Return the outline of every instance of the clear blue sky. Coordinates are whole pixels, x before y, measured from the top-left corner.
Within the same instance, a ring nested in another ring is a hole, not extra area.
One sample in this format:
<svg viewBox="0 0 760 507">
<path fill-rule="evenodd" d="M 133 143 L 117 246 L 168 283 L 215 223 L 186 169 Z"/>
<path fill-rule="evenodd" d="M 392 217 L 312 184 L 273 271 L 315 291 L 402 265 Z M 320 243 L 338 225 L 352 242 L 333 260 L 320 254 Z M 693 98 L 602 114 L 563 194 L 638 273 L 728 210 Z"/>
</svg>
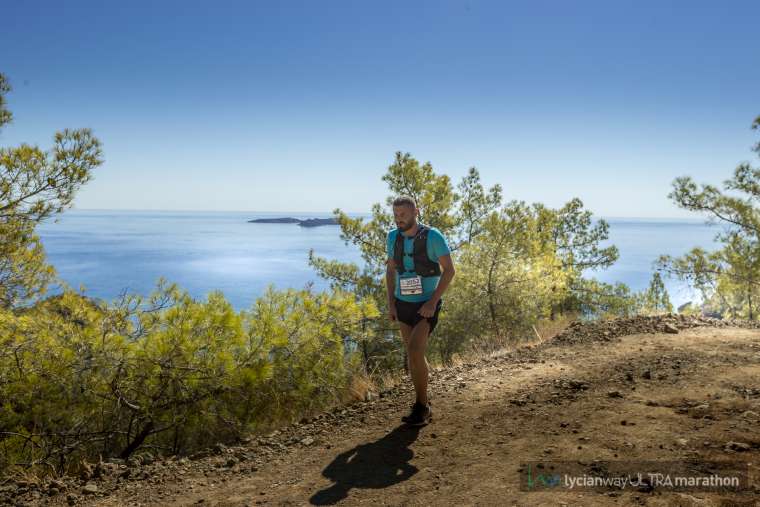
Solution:
<svg viewBox="0 0 760 507">
<path fill-rule="evenodd" d="M 365 212 L 388 193 L 381 177 L 399 149 L 459 180 L 471 165 L 479 169 L 485 184 L 502 183 L 506 197 L 558 206 L 576 195 L 598 216 L 665 217 L 693 216 L 671 205 L 666 196 L 674 177 L 690 173 L 700 182 L 721 183 L 739 162 L 756 159 L 749 147 L 760 137 L 748 127 L 760 111 L 760 2 L 635 1 L 515 2 L 444 1 L 422 2 L 190 2 L 39 2 L 8 0 L 0 5 L 0 69 L 15 87 L 7 99 L 16 119 L 0 133 L 0 147 L 29 142 L 48 148 L 56 129 L 90 127 L 103 142 L 106 162 L 76 197 L 75 208 L 329 211 L 336 207 L 352 212 Z"/>
</svg>

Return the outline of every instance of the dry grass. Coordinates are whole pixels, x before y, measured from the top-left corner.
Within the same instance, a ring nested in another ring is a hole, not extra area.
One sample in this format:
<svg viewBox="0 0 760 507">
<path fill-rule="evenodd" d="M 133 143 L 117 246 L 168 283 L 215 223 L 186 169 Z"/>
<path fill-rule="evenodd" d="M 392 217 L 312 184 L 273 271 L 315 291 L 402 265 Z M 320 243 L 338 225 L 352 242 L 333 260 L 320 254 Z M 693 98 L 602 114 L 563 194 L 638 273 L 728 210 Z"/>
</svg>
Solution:
<svg viewBox="0 0 760 507">
<path fill-rule="evenodd" d="M 468 350 L 461 354 L 457 353 L 453 355 L 451 363 L 447 366 L 437 363 L 430 363 L 431 370 L 437 371 L 450 367 L 455 367 L 466 363 L 479 361 L 488 358 L 499 357 L 521 347 L 530 347 L 551 339 L 568 327 L 571 323 L 577 319 L 577 315 L 571 314 L 558 317 L 553 320 L 546 319 L 541 321 L 536 325 L 533 333 L 520 341 L 499 340 L 493 337 L 484 339 L 473 344 Z M 411 382 L 408 374 L 403 369 L 398 371 L 384 372 L 372 375 L 368 378 L 362 375 L 361 379 L 357 381 L 357 387 L 353 389 L 352 400 L 365 400 L 367 391 L 379 392 L 397 385 L 403 382 Z"/>
<path fill-rule="evenodd" d="M 355 401 L 359 401 L 366 400 L 368 392 L 377 390 L 375 383 L 371 377 L 361 372 L 357 372 L 352 378 L 349 386 L 346 392 L 344 403 L 349 403 Z"/>
<path fill-rule="evenodd" d="M 473 343 L 470 348 L 463 356 L 457 359 L 460 363 L 469 361 L 494 357 L 498 357 L 517 348 L 526 347 L 531 347 L 535 345 L 551 339 L 568 327 L 571 323 L 577 319 L 577 315 L 573 314 L 558 316 L 555 320 L 546 319 L 540 320 L 532 329 L 527 336 L 524 336 L 517 339 L 500 339 L 492 337 L 487 337 Z"/>
<path fill-rule="evenodd" d="M 538 331 L 544 339 L 550 339 L 552 338 L 570 326 L 573 322 L 577 320 L 578 315 L 574 314 L 570 314 L 568 315 L 564 315 L 558 318 L 553 321 L 547 320 L 539 322 Z"/>
</svg>

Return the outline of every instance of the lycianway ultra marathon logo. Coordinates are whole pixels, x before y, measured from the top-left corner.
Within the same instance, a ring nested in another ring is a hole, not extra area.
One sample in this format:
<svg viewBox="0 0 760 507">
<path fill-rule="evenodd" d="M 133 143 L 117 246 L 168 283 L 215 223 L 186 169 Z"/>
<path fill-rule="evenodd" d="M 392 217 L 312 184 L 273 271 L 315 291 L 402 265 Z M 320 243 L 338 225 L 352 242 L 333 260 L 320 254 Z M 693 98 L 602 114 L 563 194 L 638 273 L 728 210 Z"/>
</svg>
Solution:
<svg viewBox="0 0 760 507">
<path fill-rule="evenodd" d="M 604 491 L 632 489 L 637 490 L 704 491 L 725 492 L 760 491 L 760 484 L 753 481 L 753 477 L 758 477 L 757 469 L 747 462 L 699 461 L 537 461 L 520 463 L 520 490 L 525 491 L 534 491 L 585 490 Z"/>
</svg>

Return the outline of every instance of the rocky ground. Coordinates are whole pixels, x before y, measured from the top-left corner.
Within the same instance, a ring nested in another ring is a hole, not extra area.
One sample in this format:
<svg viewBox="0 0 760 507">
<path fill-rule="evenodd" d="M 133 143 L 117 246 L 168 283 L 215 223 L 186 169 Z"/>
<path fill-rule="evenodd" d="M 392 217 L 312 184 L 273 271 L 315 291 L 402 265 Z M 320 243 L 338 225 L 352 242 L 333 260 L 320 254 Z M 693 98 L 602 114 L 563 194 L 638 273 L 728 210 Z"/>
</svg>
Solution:
<svg viewBox="0 0 760 507">
<path fill-rule="evenodd" d="M 378 399 L 352 404 L 232 448 L 221 445 L 192 457 L 151 462 L 99 463 L 81 476 L 42 484 L 17 482 L 0 485 L 0 503 L 23 505 L 212 505 L 216 506 L 360 504 L 375 505 L 543 505 L 760 506 L 760 370 L 760 330 L 758 324 L 679 316 L 645 317 L 592 324 L 574 324 L 553 339 L 431 373 L 432 424 L 419 428 L 406 427 L 399 420 L 414 399 L 410 382 L 380 394 Z M 527 492 L 520 490 L 521 462 L 536 460 L 567 460 L 591 472 L 600 462 L 622 460 L 728 460 L 751 464 L 755 487 L 742 493 L 672 492 L 651 483 L 620 490 Z"/>
</svg>

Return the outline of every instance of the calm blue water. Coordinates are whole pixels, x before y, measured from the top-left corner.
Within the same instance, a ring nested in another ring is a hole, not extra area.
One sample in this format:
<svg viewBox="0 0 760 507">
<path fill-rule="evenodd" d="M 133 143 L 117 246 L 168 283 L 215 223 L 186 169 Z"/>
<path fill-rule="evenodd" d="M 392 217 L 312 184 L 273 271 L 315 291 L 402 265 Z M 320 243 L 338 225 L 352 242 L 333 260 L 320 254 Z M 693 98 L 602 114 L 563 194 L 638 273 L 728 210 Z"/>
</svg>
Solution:
<svg viewBox="0 0 760 507">
<path fill-rule="evenodd" d="M 714 236 L 722 229 L 720 225 L 706 225 L 703 219 L 653 219 L 607 218 L 610 228 L 610 238 L 601 246 L 617 245 L 620 255 L 618 261 L 610 268 L 604 271 L 586 272 L 587 277 L 594 277 L 601 281 L 611 283 L 619 281 L 626 283 L 633 291 L 645 290 L 649 285 L 653 273 L 652 264 L 661 254 L 679 256 L 698 246 L 710 251 L 720 247 L 714 240 Z M 699 301 L 700 297 L 682 283 L 664 277 L 664 281 L 672 303 L 676 307 L 688 301 Z"/>
<path fill-rule="evenodd" d="M 203 299 L 210 290 L 220 289 L 237 310 L 248 308 L 270 283 L 281 289 L 288 287 L 301 288 L 310 281 L 320 290 L 328 287 L 308 265 L 308 250 L 313 247 L 316 254 L 332 259 L 360 262 L 358 250 L 340 240 L 338 226 L 303 228 L 293 224 L 253 224 L 246 221 L 254 218 L 288 216 L 301 218 L 330 217 L 330 213 L 247 212 L 103 211 L 71 209 L 39 226 L 38 230 L 49 259 L 63 280 L 76 289 L 83 283 L 87 295 L 112 300 L 124 291 L 149 295 L 161 275 L 185 289 L 196 299 Z M 659 220 L 607 219 L 610 224 L 610 243 L 617 245 L 621 254 L 618 263 L 612 268 L 594 275 L 601 281 L 622 281 L 635 290 L 645 289 L 651 277 L 651 263 L 660 254 L 680 255 L 695 245 L 711 249 L 717 227 L 704 225 L 700 220 L 663 221 Z M 692 299 L 692 295 L 672 281 L 666 281 L 673 302 L 677 305 Z"/>
</svg>

